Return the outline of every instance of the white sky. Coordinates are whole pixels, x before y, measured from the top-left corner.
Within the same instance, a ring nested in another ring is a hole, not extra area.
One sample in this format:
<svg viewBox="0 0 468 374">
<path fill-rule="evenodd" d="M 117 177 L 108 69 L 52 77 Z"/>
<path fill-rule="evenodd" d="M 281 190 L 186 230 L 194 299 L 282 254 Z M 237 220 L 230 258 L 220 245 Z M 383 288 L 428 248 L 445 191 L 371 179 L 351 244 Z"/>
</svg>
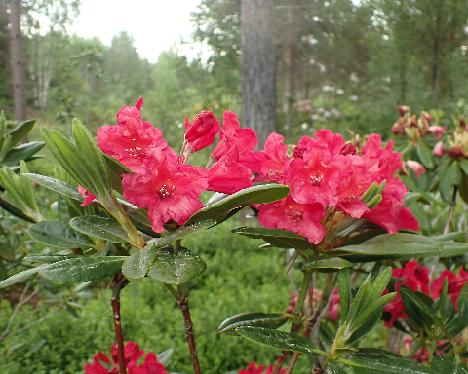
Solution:
<svg viewBox="0 0 468 374">
<path fill-rule="evenodd" d="M 127 31 L 134 39 L 137 50 L 141 57 L 145 57 L 151 62 L 155 62 L 160 54 L 174 46 L 182 40 L 189 40 L 193 30 L 193 26 L 190 19 L 190 15 L 196 8 L 201 0 L 81 0 L 80 15 L 70 28 L 71 32 L 86 38 L 98 37 L 105 45 L 110 45 L 113 36 L 122 31 Z M 200 44 L 194 45 L 179 46 L 178 49 L 183 51 L 186 56 L 193 56 L 204 53 Z"/>
</svg>

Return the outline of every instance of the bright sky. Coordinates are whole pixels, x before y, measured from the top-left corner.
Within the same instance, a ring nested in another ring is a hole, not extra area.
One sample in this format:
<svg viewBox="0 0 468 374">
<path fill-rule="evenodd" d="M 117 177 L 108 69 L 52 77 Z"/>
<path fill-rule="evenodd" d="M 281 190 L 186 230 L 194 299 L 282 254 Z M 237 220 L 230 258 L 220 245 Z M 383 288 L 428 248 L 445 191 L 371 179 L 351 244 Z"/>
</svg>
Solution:
<svg viewBox="0 0 468 374">
<path fill-rule="evenodd" d="M 190 15 L 196 8 L 201 0 L 81 0 L 80 15 L 72 26 L 70 31 L 80 36 L 88 38 L 97 37 L 106 45 L 110 45 L 113 36 L 122 31 L 126 31 L 133 37 L 138 53 L 152 62 L 156 61 L 161 52 L 169 49 L 182 40 L 189 40 L 193 30 L 193 26 L 190 19 Z M 187 56 L 194 56 L 203 52 L 201 45 L 187 45 L 179 47 Z"/>
</svg>

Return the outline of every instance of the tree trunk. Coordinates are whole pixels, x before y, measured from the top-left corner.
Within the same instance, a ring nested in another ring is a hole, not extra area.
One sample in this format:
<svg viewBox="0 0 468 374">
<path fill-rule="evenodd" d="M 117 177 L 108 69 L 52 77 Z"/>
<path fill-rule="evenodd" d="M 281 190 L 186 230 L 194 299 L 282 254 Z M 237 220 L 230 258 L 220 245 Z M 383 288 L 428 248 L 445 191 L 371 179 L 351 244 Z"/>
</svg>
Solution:
<svg viewBox="0 0 468 374">
<path fill-rule="evenodd" d="M 292 126 L 292 122 L 294 99 L 294 93 L 295 89 L 294 84 L 294 59 L 295 55 L 294 51 L 297 40 L 295 40 L 295 36 L 294 8 L 295 2 L 291 1 L 287 10 L 287 40 L 286 63 L 286 73 L 285 92 L 284 94 L 286 102 L 286 125 L 289 130 Z"/>
<path fill-rule="evenodd" d="M 276 62 L 274 34 L 273 29 L 272 0 L 242 0 L 241 12 L 243 65 L 242 69 L 243 75 L 243 100 L 244 124 L 257 132 L 259 147 L 263 146 L 264 141 L 270 132 L 275 130 L 276 116 Z"/>
<path fill-rule="evenodd" d="M 443 0 L 439 0 L 437 4 L 436 15 L 436 22 L 433 33 L 432 57 L 431 78 L 431 104 L 434 109 L 438 102 L 439 79 L 440 73 L 440 62 L 441 54 L 440 56 L 441 45 L 440 47 L 441 39 L 441 29 L 443 6 Z"/>
<path fill-rule="evenodd" d="M 12 75 L 13 101 L 14 99 L 15 117 L 16 120 L 26 120 L 26 87 L 25 64 L 20 22 L 21 8 L 21 0 L 10 0 L 10 59 Z"/>
</svg>

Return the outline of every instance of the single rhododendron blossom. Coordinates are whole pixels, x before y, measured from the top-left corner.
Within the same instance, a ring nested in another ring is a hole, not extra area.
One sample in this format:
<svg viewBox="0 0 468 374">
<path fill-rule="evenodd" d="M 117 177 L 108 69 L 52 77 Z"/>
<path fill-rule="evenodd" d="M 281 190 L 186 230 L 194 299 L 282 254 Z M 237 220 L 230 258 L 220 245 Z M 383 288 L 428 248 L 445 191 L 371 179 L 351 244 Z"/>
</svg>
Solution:
<svg viewBox="0 0 468 374">
<path fill-rule="evenodd" d="M 135 106 L 128 106 L 121 108 L 117 115 L 117 125 L 107 126 L 103 126 L 98 129 L 97 136 L 98 145 L 102 151 L 132 170 L 136 171 L 142 167 L 149 159 L 154 151 L 158 151 L 168 153 L 175 155 L 175 153 L 168 145 L 164 139 L 161 131 L 148 122 L 144 122 L 141 116 L 140 109 L 143 104 L 142 98 L 139 98 Z"/>
<path fill-rule="evenodd" d="M 202 203 L 199 199 L 200 194 L 208 188 L 208 180 L 204 169 L 178 163 L 177 157 L 158 152 L 153 154 L 152 160 L 141 173 L 131 174 L 124 174 L 122 182 L 124 197 L 131 203 L 146 209 L 154 231 L 160 233 L 164 231 L 164 224 L 174 222 L 179 225 L 183 224 L 190 216 L 203 207 Z"/>
<path fill-rule="evenodd" d="M 142 351 L 136 343 L 129 341 L 124 348 L 125 363 L 128 374 L 167 374 L 169 373 L 162 364 L 158 361 L 157 357 L 154 353 L 150 352 L 141 360 L 140 359 L 144 355 L 144 351 Z M 85 374 L 119 374 L 119 366 L 117 348 L 114 344 L 111 349 L 111 358 L 101 352 L 95 355 L 92 363 L 87 363 L 85 366 Z"/>
<path fill-rule="evenodd" d="M 219 122 L 216 118 L 212 112 L 204 111 L 199 113 L 192 124 L 185 118 L 185 126 L 186 130 L 185 135 L 185 139 L 190 145 L 191 152 L 196 152 L 209 146 L 213 144 L 215 137 L 219 130 Z"/>
</svg>

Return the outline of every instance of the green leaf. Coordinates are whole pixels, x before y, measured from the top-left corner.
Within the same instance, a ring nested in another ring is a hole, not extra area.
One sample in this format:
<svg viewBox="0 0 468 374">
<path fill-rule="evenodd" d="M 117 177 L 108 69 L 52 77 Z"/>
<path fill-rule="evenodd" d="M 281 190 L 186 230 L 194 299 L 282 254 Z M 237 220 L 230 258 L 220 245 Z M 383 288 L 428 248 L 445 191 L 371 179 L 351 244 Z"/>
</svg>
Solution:
<svg viewBox="0 0 468 374">
<path fill-rule="evenodd" d="M 41 275 L 50 280 L 57 281 L 71 281 L 75 282 L 90 281 L 96 281 L 112 275 L 121 270 L 121 268 L 126 256 L 112 256 L 100 257 L 96 256 L 88 257 L 82 256 L 75 258 L 65 260 L 51 264 L 41 272 Z"/>
<path fill-rule="evenodd" d="M 344 268 L 339 271 L 337 276 L 337 280 L 339 291 L 340 315 L 340 323 L 343 323 L 348 313 L 351 300 L 351 281 L 349 268 Z"/>
<path fill-rule="evenodd" d="M 445 257 L 458 256 L 468 252 L 468 243 L 442 243 L 427 237 L 419 235 L 402 233 L 396 234 L 385 234 L 377 236 L 365 242 L 358 244 L 345 246 L 328 251 L 326 255 L 332 257 L 340 256 L 350 261 L 364 262 L 388 259 L 396 259 L 418 257 L 432 257 L 436 256 Z"/>
<path fill-rule="evenodd" d="M 315 248 L 312 244 L 307 241 L 307 239 L 294 233 L 288 231 L 272 229 L 242 227 L 241 227 L 232 230 L 232 232 L 255 239 L 260 239 L 276 247 L 283 248 L 291 248 L 306 249 Z"/>
<path fill-rule="evenodd" d="M 388 373 L 411 374 L 433 374 L 430 368 L 420 364 L 410 359 L 404 358 L 383 350 L 368 348 L 363 348 L 346 360 L 347 363 L 356 368 L 364 368 L 371 369 L 378 373 Z"/>
<path fill-rule="evenodd" d="M 8 166 L 17 166 L 21 160 L 28 160 L 36 153 L 44 147 L 45 143 L 42 141 L 33 141 L 35 142 L 25 143 L 20 145 L 8 151 L 4 158 L 2 162 Z"/>
<path fill-rule="evenodd" d="M 201 276 L 206 271 L 207 266 L 203 259 L 199 256 L 184 248 L 177 249 L 165 248 L 156 253 L 156 258 L 147 275 L 152 278 L 165 283 L 174 284 L 182 284 L 193 280 Z"/>
<path fill-rule="evenodd" d="M 271 348 L 282 350 L 291 351 L 308 354 L 309 355 L 319 355 L 324 353 L 315 349 L 314 349 L 312 345 L 302 337 L 286 332 L 260 327 L 245 326 L 243 327 L 238 327 L 236 332 L 241 336 L 256 343 L 267 346 Z"/>
<path fill-rule="evenodd" d="M 36 223 L 37 221 L 36 217 L 31 217 L 28 213 L 24 212 L 19 208 L 5 200 L 1 198 L 0 199 L 0 206 L 7 211 L 12 214 L 24 220 L 32 223 Z"/>
<path fill-rule="evenodd" d="M 187 235 L 192 235 L 199 232 L 211 227 L 215 224 L 215 220 L 208 219 L 206 220 L 184 226 L 165 236 L 158 238 L 152 239 L 146 243 L 147 245 L 152 246 L 159 248 L 165 247 L 172 244 L 181 239 Z"/>
<path fill-rule="evenodd" d="M 14 145 L 18 143 L 31 131 L 34 126 L 35 122 L 35 120 L 26 120 L 13 129 L 6 134 L 11 137 L 10 144 Z"/>
<path fill-rule="evenodd" d="M 31 226 L 29 230 L 30 236 L 36 241 L 56 247 L 66 248 L 88 246 L 92 246 L 93 242 L 85 236 L 72 230 L 72 229 L 68 224 L 58 221 L 42 221 Z"/>
<path fill-rule="evenodd" d="M 118 222 L 112 219 L 94 215 L 89 216 L 80 216 L 72 218 L 69 223 L 70 227 L 76 231 L 91 237 L 93 237 L 113 243 L 124 243 L 128 242 L 128 237 L 127 233 Z"/>
<path fill-rule="evenodd" d="M 79 257 L 79 255 L 66 255 L 56 254 L 53 254 L 49 255 L 29 255 L 23 258 L 23 260 L 28 262 L 35 263 L 44 263 L 49 264 L 61 261 L 72 258 Z"/>
<path fill-rule="evenodd" d="M 126 258 L 122 267 L 122 271 L 124 275 L 127 279 L 134 280 L 143 278 L 147 273 L 155 260 L 157 251 L 157 248 L 153 246 L 147 246 L 141 250 L 135 250 L 133 254 Z"/>
<path fill-rule="evenodd" d="M 275 329 L 283 325 L 289 319 L 288 315 L 275 313 L 243 313 L 230 317 L 226 318 L 218 327 L 218 333 L 222 334 L 235 335 L 238 333 L 236 329 L 239 327 L 249 326 L 260 327 Z"/>
<path fill-rule="evenodd" d="M 264 184 L 244 189 L 234 194 L 228 196 L 223 199 L 203 208 L 192 216 L 187 223 L 192 223 L 209 219 L 212 219 L 219 223 L 225 220 L 233 210 L 247 206 L 258 204 L 272 203 L 285 197 L 289 194 L 289 187 L 284 185 L 276 184 Z"/>
<path fill-rule="evenodd" d="M 439 190 L 442 196 L 445 201 L 450 202 L 452 198 L 453 190 L 453 186 L 458 186 L 462 181 L 462 172 L 460 167 L 457 161 L 452 161 L 452 162 L 444 173 L 439 184 Z"/>
<path fill-rule="evenodd" d="M 352 267 L 352 263 L 342 258 L 337 257 L 335 258 L 330 258 L 314 260 L 310 260 L 304 263 L 302 267 L 302 271 L 309 271 L 330 272 L 335 272 L 339 270 L 347 268 Z"/>
<path fill-rule="evenodd" d="M 434 168 L 434 158 L 432 154 L 432 151 L 428 145 L 422 140 L 420 140 L 416 148 L 417 153 L 419 158 L 424 167 L 431 169 Z"/>
<path fill-rule="evenodd" d="M 48 264 L 43 264 L 43 265 L 23 271 L 12 276 L 1 282 L 0 283 L 0 288 L 5 288 L 20 282 L 23 282 L 28 279 L 45 269 L 50 265 Z"/>
<path fill-rule="evenodd" d="M 112 189 L 122 194 L 122 174 L 133 174 L 133 172 L 122 164 L 113 158 L 103 154 L 105 164 L 107 168 Z"/>
<path fill-rule="evenodd" d="M 43 187 L 71 199 L 78 201 L 84 200 L 77 190 L 77 189 L 62 181 L 57 179 L 42 175 L 33 173 L 24 173 L 23 175 L 27 176 L 28 178 L 37 183 Z"/>
</svg>

